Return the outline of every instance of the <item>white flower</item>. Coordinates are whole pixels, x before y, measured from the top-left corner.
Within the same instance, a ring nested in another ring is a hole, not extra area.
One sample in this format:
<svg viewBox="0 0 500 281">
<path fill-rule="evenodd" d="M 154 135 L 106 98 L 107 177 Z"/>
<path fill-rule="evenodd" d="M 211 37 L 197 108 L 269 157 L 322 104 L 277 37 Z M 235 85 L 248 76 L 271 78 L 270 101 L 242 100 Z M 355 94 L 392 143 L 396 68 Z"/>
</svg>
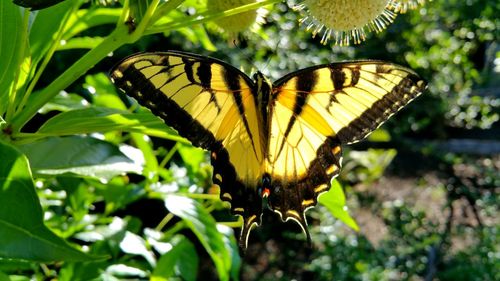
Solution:
<svg viewBox="0 0 500 281">
<path fill-rule="evenodd" d="M 420 5 L 421 5 L 426 2 L 424 1 L 426 0 L 394 0 L 390 9 L 397 13 L 405 14 L 408 10 L 411 10 L 415 9 Z"/>
<path fill-rule="evenodd" d="M 308 30 L 312 29 L 313 37 L 318 34 L 322 33 L 321 43 L 326 44 L 331 38 L 336 44 L 343 45 L 349 45 L 351 41 L 356 44 L 358 44 L 366 39 L 366 32 L 373 31 L 380 32 L 395 19 L 396 14 L 389 9 L 395 5 L 392 0 L 305 0 L 301 3 L 293 8 L 304 12 L 305 16 L 301 19 L 301 23 L 306 25 Z"/>
</svg>

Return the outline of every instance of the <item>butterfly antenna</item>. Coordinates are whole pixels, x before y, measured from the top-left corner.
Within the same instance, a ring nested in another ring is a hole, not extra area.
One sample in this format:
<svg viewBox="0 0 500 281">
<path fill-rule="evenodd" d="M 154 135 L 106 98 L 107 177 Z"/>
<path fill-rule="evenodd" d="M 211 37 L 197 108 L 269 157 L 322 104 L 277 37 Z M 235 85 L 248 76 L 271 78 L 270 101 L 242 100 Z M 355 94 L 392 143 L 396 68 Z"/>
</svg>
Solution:
<svg viewBox="0 0 500 281">
<path fill-rule="evenodd" d="M 250 73 L 253 73 L 260 69 L 255 65 L 254 61 L 243 52 L 245 50 L 238 43 L 242 41 L 240 40 L 233 39 L 233 43 L 234 47 L 238 49 L 240 54 L 242 55 L 244 61 L 247 62 L 247 65 L 251 66 Z"/>
<path fill-rule="evenodd" d="M 272 50 L 273 50 L 272 54 L 277 54 L 278 49 L 282 39 L 280 37 L 277 42 L 276 43 L 276 44 Z M 264 65 L 262 69 L 263 71 L 268 69 L 269 65 L 270 65 L 271 59 L 273 57 L 269 56 Z"/>
</svg>

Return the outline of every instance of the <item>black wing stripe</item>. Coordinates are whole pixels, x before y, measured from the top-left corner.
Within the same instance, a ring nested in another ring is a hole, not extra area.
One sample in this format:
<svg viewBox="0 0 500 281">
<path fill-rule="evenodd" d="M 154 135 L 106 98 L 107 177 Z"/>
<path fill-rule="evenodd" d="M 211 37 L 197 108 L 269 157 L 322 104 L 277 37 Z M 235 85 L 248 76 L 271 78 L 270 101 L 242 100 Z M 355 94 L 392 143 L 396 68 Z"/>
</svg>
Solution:
<svg viewBox="0 0 500 281">
<path fill-rule="evenodd" d="M 241 93 L 242 89 L 241 88 L 241 84 L 239 80 L 239 76 L 236 73 L 228 71 L 225 69 L 223 73 L 223 78 L 229 88 L 233 93 L 233 97 L 234 101 L 237 106 L 240 117 L 243 121 L 245 128 L 250 139 L 254 144 L 255 140 L 249 125 L 246 115 Z M 255 145 L 252 145 L 255 154 L 259 156 L 259 152 L 256 151 Z"/>
<path fill-rule="evenodd" d="M 129 94 L 139 101 L 140 104 L 149 108 L 155 115 L 160 116 L 170 126 L 177 130 L 181 136 L 185 137 L 191 141 L 194 145 L 211 150 L 218 149 L 220 145 L 214 145 L 217 143 L 213 134 L 205 128 L 187 112 L 172 100 L 165 98 L 163 93 L 159 90 L 148 80 L 144 76 L 141 71 L 134 67 L 129 67 L 124 70 L 123 75 L 129 80 L 115 78 L 115 82 L 118 87 L 125 90 Z M 175 114 L 177 118 L 166 118 L 162 116 L 170 116 L 170 114 Z M 151 104 L 155 105 L 153 108 Z"/>
<path fill-rule="evenodd" d="M 342 143 L 352 143 L 365 137 L 370 132 L 377 128 L 392 115 L 398 111 L 411 100 L 420 94 L 423 90 L 425 86 L 422 80 L 415 76 L 409 76 L 405 78 L 381 99 L 377 101 L 357 118 L 351 121 L 351 123 L 346 127 L 340 130 L 337 134 Z M 411 87 L 416 85 L 420 89 L 417 91 L 410 91 Z M 366 127 L 366 120 L 370 120 L 370 126 Z M 352 127 L 364 128 L 360 130 L 353 130 Z M 390 100 L 400 100 L 396 103 L 391 103 Z M 402 99 L 405 94 L 406 98 Z"/>
<path fill-rule="evenodd" d="M 312 91 L 317 81 L 317 76 L 315 72 L 307 72 L 297 76 L 297 82 L 296 86 L 297 92 L 293 109 L 293 113 L 287 125 L 282 142 L 280 148 L 277 153 L 280 154 L 293 127 L 297 119 L 301 114 L 304 106 L 308 97 L 308 93 Z"/>
</svg>

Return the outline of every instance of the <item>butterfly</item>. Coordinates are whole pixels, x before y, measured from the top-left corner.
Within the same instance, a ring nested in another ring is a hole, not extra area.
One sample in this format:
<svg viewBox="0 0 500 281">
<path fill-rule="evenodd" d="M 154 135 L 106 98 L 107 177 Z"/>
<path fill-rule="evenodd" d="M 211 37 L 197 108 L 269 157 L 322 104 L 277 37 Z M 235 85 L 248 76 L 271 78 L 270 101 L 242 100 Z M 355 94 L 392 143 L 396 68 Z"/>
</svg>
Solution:
<svg viewBox="0 0 500 281">
<path fill-rule="evenodd" d="M 177 51 L 136 54 L 124 59 L 111 70 L 111 79 L 120 89 L 146 107 L 194 145 L 210 151 L 211 163 L 213 167 L 213 182 L 220 187 L 220 198 L 231 203 L 232 214 L 243 216 L 243 223 L 239 240 L 240 249 L 246 250 L 251 229 L 262 222 L 263 207 L 267 207 L 280 215 L 283 221 L 293 220 L 299 225 L 310 242 L 305 214 L 306 210 L 316 205 L 318 195 L 329 190 L 331 180 L 340 173 L 342 157 L 342 145 L 354 143 L 363 139 L 391 116 L 424 91 L 427 83 L 410 69 L 383 61 L 351 61 L 313 66 L 286 75 L 273 83 L 260 72 L 256 72 L 251 78 L 236 68 L 218 59 Z"/>
</svg>

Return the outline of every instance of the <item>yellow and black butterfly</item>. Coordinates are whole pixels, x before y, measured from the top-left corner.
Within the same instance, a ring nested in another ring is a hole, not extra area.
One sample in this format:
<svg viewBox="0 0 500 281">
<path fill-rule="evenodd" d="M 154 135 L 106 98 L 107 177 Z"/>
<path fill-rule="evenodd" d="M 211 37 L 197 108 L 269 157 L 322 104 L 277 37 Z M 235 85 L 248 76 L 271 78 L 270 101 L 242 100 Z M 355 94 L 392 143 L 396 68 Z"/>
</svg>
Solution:
<svg viewBox="0 0 500 281">
<path fill-rule="evenodd" d="M 250 230 L 255 225 L 260 225 L 265 198 L 270 209 L 279 214 L 283 220 L 295 220 L 310 240 L 305 215 L 307 209 L 316 205 L 318 195 L 329 190 L 331 179 L 338 175 L 341 165 L 341 145 L 353 143 L 362 139 L 421 93 L 427 84 L 410 69 L 383 61 L 357 61 L 336 63 L 314 66 L 291 73 L 272 83 L 261 73 L 257 72 L 252 79 L 233 66 L 213 58 L 175 51 L 137 54 L 123 60 L 112 70 L 111 78 L 116 85 L 149 109 L 195 145 L 211 152 L 211 163 L 214 167 L 213 182 L 220 186 L 220 199 L 231 202 L 231 212 L 244 218 L 239 241 L 240 247 L 246 249 Z"/>
</svg>

